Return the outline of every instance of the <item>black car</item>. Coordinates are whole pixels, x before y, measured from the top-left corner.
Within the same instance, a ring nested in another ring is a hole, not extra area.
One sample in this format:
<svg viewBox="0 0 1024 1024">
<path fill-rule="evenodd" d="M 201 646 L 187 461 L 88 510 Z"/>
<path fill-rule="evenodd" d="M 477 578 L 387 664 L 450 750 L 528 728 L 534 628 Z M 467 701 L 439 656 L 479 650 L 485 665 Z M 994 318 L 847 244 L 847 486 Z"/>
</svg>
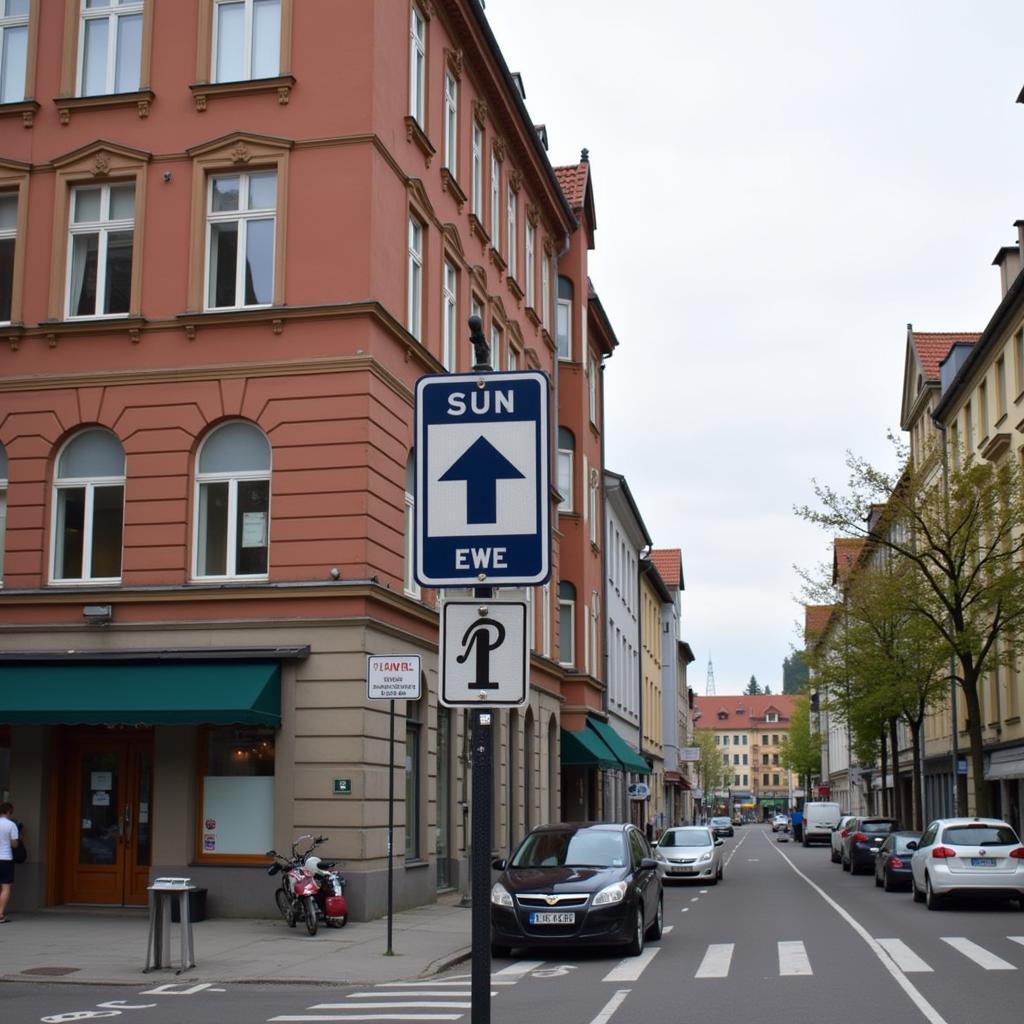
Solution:
<svg viewBox="0 0 1024 1024">
<path fill-rule="evenodd" d="M 913 851 L 907 847 L 912 842 L 917 843 L 921 837 L 921 833 L 908 831 L 893 831 L 885 838 L 875 859 L 875 884 L 888 892 L 900 889 L 910 889 L 912 884 L 911 857 Z"/>
<path fill-rule="evenodd" d="M 491 952 L 494 957 L 508 957 L 514 947 L 585 945 L 626 945 L 630 955 L 640 955 L 646 938 L 654 940 L 661 938 L 663 921 L 663 890 L 652 850 L 644 834 L 632 824 L 568 823 L 539 826 L 527 835 L 509 860 L 496 860 L 492 866 L 501 873 L 491 890 Z"/>
<path fill-rule="evenodd" d="M 718 816 L 710 819 L 709 825 L 715 838 L 725 836 L 734 837 L 734 830 L 731 818 L 724 816 Z"/>
<path fill-rule="evenodd" d="M 846 825 L 846 832 L 841 845 L 841 858 L 843 870 L 856 874 L 862 871 L 873 870 L 875 858 L 882 844 L 889 833 L 898 829 L 898 822 L 891 818 L 873 817 L 852 818 Z"/>
</svg>

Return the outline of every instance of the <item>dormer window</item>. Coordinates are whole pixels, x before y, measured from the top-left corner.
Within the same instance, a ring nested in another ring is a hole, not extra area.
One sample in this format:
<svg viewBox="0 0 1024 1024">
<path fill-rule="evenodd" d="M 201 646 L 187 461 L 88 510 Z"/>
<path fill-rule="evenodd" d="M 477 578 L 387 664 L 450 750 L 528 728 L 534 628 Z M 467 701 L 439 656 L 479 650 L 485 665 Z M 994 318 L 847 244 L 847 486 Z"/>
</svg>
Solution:
<svg viewBox="0 0 1024 1024">
<path fill-rule="evenodd" d="M 779 720 L 777 711 L 769 711 L 766 715 L 766 721 L 769 723 L 777 723 Z"/>
</svg>

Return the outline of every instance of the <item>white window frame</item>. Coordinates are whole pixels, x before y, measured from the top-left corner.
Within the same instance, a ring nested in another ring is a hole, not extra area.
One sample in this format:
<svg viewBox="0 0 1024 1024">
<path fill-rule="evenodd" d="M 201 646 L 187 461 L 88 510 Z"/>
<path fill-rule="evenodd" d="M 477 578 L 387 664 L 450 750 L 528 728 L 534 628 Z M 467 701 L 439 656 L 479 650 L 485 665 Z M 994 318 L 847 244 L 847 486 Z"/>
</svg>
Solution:
<svg viewBox="0 0 1024 1024">
<path fill-rule="evenodd" d="M 582 467 L 583 476 L 582 477 L 583 490 L 582 497 L 582 510 L 584 523 L 587 523 L 590 517 L 589 483 L 590 479 L 590 467 L 588 455 L 584 452 L 583 456 Z"/>
<path fill-rule="evenodd" d="M 445 94 L 444 98 L 445 118 L 445 165 L 453 178 L 458 179 L 458 82 L 454 75 L 451 71 L 445 71 Z"/>
<path fill-rule="evenodd" d="M 592 351 L 588 355 L 588 390 L 589 412 L 590 422 L 596 425 L 598 416 L 597 403 L 597 388 L 598 362 Z"/>
<path fill-rule="evenodd" d="M 500 173 L 501 163 L 493 149 L 491 155 L 491 171 L 490 194 L 491 213 L 490 222 L 491 244 L 495 251 L 500 253 L 501 249 L 500 240 Z"/>
<path fill-rule="evenodd" d="M 11 202 L 13 207 L 14 215 L 12 223 L 9 228 L 0 227 L 0 241 L 13 241 L 11 264 L 11 280 L 5 284 L 11 293 L 12 310 L 10 315 L 13 315 L 14 299 L 13 291 L 14 263 L 18 243 L 17 230 L 18 209 L 20 198 L 18 191 L 12 192 L 0 192 L 0 202 Z M 0 324 L 8 324 L 12 321 L 8 318 L 0 320 Z M 0 38 L 0 45 L 2 45 L 2 38 Z"/>
<path fill-rule="evenodd" d="M 551 291 L 551 281 L 550 264 L 548 259 L 542 257 L 541 264 L 541 300 L 542 304 L 541 315 L 541 319 L 543 328 L 550 332 Z"/>
<path fill-rule="evenodd" d="M 492 320 L 490 335 L 490 350 L 491 368 L 495 371 L 500 371 L 501 367 L 501 356 L 502 328 Z"/>
<path fill-rule="evenodd" d="M 421 128 L 425 127 L 426 48 L 426 19 L 416 4 L 412 4 L 410 16 L 410 43 L 409 72 L 410 82 L 409 115 L 415 119 Z"/>
<path fill-rule="evenodd" d="M 245 81 L 253 80 L 253 42 L 254 0 L 241 0 L 245 6 L 244 25 L 242 42 L 243 70 L 242 77 L 236 80 Z M 218 76 L 217 61 L 219 42 L 219 10 L 221 6 L 240 2 L 240 0 L 213 0 L 213 20 L 211 40 L 211 81 L 216 82 L 222 81 Z M 279 42 L 278 65 L 273 75 L 265 77 L 275 77 L 280 74 L 281 1 L 278 1 L 278 38 Z M 223 81 L 236 81 L 235 79 L 224 79 Z"/>
<path fill-rule="evenodd" d="M 536 299 L 535 292 L 535 251 L 536 229 L 528 218 L 525 226 L 524 257 L 525 289 L 525 301 L 527 307 L 534 308 Z"/>
<path fill-rule="evenodd" d="M 572 667 L 575 663 L 575 609 L 576 599 L 558 597 L 560 633 L 559 644 L 559 664 Z M 561 626 L 562 622 L 562 608 L 567 608 L 569 612 L 568 619 L 570 628 L 568 640 L 562 636 Z M 567 651 L 570 656 L 570 660 L 562 660 L 563 651 Z"/>
<path fill-rule="evenodd" d="M 4 446 L 0 443 L 0 589 L 3 586 L 6 536 L 8 477 L 8 460 Z"/>
<path fill-rule="evenodd" d="M 519 364 L 518 353 L 514 346 L 510 343 L 507 347 L 507 358 L 506 363 L 508 371 L 513 372 L 517 371 L 519 368 Z"/>
<path fill-rule="evenodd" d="M 119 91 L 128 92 L 138 91 L 141 79 L 142 46 L 141 35 L 141 20 L 144 15 L 144 0 L 110 0 L 110 7 L 86 8 L 87 0 L 80 0 L 79 38 L 76 95 L 84 96 L 84 80 L 86 49 L 86 35 L 87 23 L 103 20 L 108 21 L 106 62 L 105 67 L 105 88 L 100 92 L 88 95 L 112 95 Z M 130 16 L 140 17 L 140 33 L 139 66 L 136 70 L 137 78 L 132 89 L 116 90 L 117 66 L 117 46 L 121 19 Z"/>
<path fill-rule="evenodd" d="M 24 68 L 18 95 L 7 95 L 0 92 L 0 103 L 11 103 L 22 102 L 25 98 L 25 94 L 28 66 L 29 24 L 31 9 L 31 3 L 27 4 L 27 9 L 24 15 L 6 15 L 2 13 L 6 8 L 6 3 L 0 3 L 0 90 L 7 78 L 7 69 L 3 61 L 5 50 L 4 42 L 9 30 L 24 29 L 24 48 L 21 54 L 21 62 Z"/>
<path fill-rule="evenodd" d="M 551 584 L 549 580 L 542 587 L 541 607 L 542 653 L 545 657 L 550 657 L 551 651 Z"/>
<path fill-rule="evenodd" d="M 442 361 L 445 368 L 450 372 L 454 371 L 456 364 L 457 285 L 457 272 L 453 264 L 446 258 L 443 268 L 442 303 L 442 347 Z"/>
<path fill-rule="evenodd" d="M 127 317 L 131 312 L 109 313 L 101 307 L 106 298 L 108 243 L 110 234 L 132 231 L 132 269 L 129 277 L 134 273 L 135 249 L 135 202 L 137 191 L 134 182 L 119 181 L 105 184 L 94 182 L 84 183 L 73 188 L 68 207 L 68 249 L 66 265 L 65 292 L 64 306 L 66 319 L 75 320 L 107 318 L 114 319 Z M 75 236 L 98 234 L 95 295 L 96 305 L 93 312 L 78 314 L 71 313 Z M 78 222 L 74 220 L 78 193 L 100 189 L 100 211 L 98 220 Z M 109 219 L 111 188 L 126 187 L 131 185 L 133 197 L 133 216 L 129 218 Z"/>
<path fill-rule="evenodd" d="M 508 273 L 514 280 L 517 276 L 517 212 L 518 198 L 514 189 L 510 185 L 507 189 L 507 246 L 508 250 L 507 259 Z"/>
<path fill-rule="evenodd" d="M 570 513 L 574 511 L 573 492 L 574 450 L 558 448 L 556 462 L 556 486 L 563 499 L 558 508 L 559 513 Z M 562 487 L 563 479 L 567 484 L 567 489 L 563 492 Z"/>
<path fill-rule="evenodd" d="M 474 116 L 472 120 L 472 131 L 471 135 L 472 143 L 471 194 L 471 211 L 482 224 L 483 220 L 483 160 L 484 130 Z"/>
<path fill-rule="evenodd" d="M 205 257 L 204 282 L 204 308 L 208 311 L 220 311 L 238 309 L 270 308 L 273 304 L 273 293 L 277 270 L 276 261 L 280 178 L 276 169 L 239 172 L 229 171 L 208 174 L 207 182 Z M 246 259 L 248 224 L 252 221 L 262 221 L 271 220 L 273 228 L 271 247 L 271 302 L 245 304 Z M 215 224 L 233 222 L 238 221 L 235 273 L 235 304 L 231 306 L 216 306 L 212 304 L 211 269 L 213 228 Z M 239 209 L 213 212 L 214 183 L 217 179 L 239 177 Z M 275 207 L 249 209 L 249 183 L 252 176 L 273 176 L 275 183 Z"/>
<path fill-rule="evenodd" d="M 590 542 L 596 546 L 598 539 L 599 505 L 599 475 L 596 468 L 592 467 L 590 471 L 589 488 L 589 498 L 591 507 L 590 520 Z"/>
<path fill-rule="evenodd" d="M 555 325 L 556 345 L 558 347 L 559 335 L 558 318 L 560 314 L 564 315 L 566 322 L 566 335 L 567 349 L 565 353 L 558 349 L 558 359 L 565 361 L 572 361 L 572 300 L 559 298 L 556 301 L 556 321 Z"/>
<path fill-rule="evenodd" d="M 404 591 L 406 595 L 418 599 L 421 595 L 421 586 L 415 579 L 414 552 L 415 520 L 415 496 L 406 489 L 404 497 Z"/>
<path fill-rule="evenodd" d="M 425 229 L 423 224 L 415 214 L 410 214 L 408 222 L 407 309 L 407 328 L 413 337 L 420 341 L 422 333 L 423 264 L 423 252 Z"/>
</svg>

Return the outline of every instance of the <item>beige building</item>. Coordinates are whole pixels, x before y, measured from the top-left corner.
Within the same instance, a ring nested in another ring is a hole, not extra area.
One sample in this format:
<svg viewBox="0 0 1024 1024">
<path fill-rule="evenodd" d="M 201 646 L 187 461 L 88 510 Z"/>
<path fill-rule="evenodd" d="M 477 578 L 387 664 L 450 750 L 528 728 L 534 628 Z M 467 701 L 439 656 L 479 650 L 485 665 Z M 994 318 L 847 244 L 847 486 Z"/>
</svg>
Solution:
<svg viewBox="0 0 1024 1024">
<path fill-rule="evenodd" d="M 650 795 L 646 805 L 646 819 L 642 824 L 651 826 L 652 830 L 665 821 L 663 701 L 663 671 L 661 629 L 663 604 L 672 602 L 672 598 L 656 568 L 652 564 L 640 574 L 640 671 L 642 683 L 641 700 L 641 749 L 651 767 L 651 775 L 648 781 Z"/>
</svg>

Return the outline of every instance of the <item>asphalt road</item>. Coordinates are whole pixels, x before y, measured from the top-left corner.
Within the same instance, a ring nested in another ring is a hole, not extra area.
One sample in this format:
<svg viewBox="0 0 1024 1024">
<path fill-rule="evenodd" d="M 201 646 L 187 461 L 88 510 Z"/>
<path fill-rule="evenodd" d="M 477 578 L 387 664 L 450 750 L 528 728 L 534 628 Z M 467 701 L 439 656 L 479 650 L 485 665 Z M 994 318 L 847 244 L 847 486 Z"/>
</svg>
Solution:
<svg viewBox="0 0 1024 1024">
<path fill-rule="evenodd" d="M 726 845 L 725 880 L 717 886 L 680 885 L 666 888 L 666 935 L 636 959 L 615 950 L 533 950 L 493 964 L 492 1024 L 556 1021 L 560 1024 L 730 1024 L 744 1019 L 773 1024 L 841 1024 L 869 1021 L 873 1024 L 968 1024 L 1019 1019 L 1024 991 L 1024 915 L 1011 903 L 961 901 L 935 913 L 912 901 L 909 893 L 884 894 L 869 876 L 851 876 L 830 862 L 827 848 L 779 842 L 766 827 L 744 825 Z M 62 1024 L 69 1021 L 118 1018 L 126 1024 L 233 1024 L 347 1021 L 456 1021 L 472 1024 L 468 965 L 425 982 L 356 987 L 160 985 L 133 989 L 59 985 L 11 984 L 0 987 L 0 1019 L 6 1024 Z"/>
</svg>

